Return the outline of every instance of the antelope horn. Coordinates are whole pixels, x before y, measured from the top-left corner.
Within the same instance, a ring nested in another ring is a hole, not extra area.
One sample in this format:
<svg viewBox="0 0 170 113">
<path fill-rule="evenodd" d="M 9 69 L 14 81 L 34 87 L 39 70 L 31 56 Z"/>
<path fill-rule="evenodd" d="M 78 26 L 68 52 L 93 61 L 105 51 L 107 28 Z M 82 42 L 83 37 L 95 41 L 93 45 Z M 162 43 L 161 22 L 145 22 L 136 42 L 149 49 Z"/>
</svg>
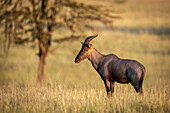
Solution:
<svg viewBox="0 0 170 113">
<path fill-rule="evenodd" d="M 96 35 L 87 37 L 84 42 L 84 44 L 89 44 L 89 42 L 93 39 L 98 36 L 98 34 Z"/>
</svg>

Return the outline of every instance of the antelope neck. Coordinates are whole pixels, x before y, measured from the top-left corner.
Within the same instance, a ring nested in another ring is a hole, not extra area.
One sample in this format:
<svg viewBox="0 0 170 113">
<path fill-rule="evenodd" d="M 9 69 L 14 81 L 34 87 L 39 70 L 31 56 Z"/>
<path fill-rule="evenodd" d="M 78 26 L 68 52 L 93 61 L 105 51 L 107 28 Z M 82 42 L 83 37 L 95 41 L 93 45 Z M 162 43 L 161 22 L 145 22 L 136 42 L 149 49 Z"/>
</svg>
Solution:
<svg viewBox="0 0 170 113">
<path fill-rule="evenodd" d="M 103 55 L 94 48 L 93 48 L 91 52 L 90 57 L 88 58 L 91 62 L 94 68 L 97 70 L 99 65 L 100 65 L 100 63 L 102 60 L 104 56 L 105 55 Z"/>
</svg>

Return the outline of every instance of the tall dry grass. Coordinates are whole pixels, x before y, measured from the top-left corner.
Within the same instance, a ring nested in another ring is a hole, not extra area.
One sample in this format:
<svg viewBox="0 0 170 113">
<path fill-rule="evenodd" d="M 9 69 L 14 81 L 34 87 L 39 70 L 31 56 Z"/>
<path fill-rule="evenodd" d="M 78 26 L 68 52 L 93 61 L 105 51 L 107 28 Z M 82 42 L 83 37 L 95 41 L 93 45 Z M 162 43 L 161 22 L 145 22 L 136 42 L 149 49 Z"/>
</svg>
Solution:
<svg viewBox="0 0 170 113">
<path fill-rule="evenodd" d="M 135 59 L 142 63 L 146 68 L 146 75 L 143 83 L 144 91 L 144 95 L 142 96 L 138 95 L 130 84 L 124 85 L 116 83 L 114 97 L 109 100 L 107 98 L 103 82 L 88 60 L 84 60 L 78 65 L 74 63 L 74 58 L 80 49 L 81 45 L 79 41 L 62 44 L 55 53 L 49 55 L 47 63 L 46 78 L 46 83 L 44 87 L 36 87 L 36 81 L 38 61 L 36 54 L 39 48 L 33 49 L 31 44 L 20 46 L 16 46 L 12 45 L 9 54 L 6 59 L 2 56 L 3 52 L 2 38 L 0 38 L 0 112 L 8 113 L 9 112 L 64 112 L 96 112 L 133 113 L 137 112 L 141 113 L 145 112 L 147 113 L 151 112 L 155 113 L 165 113 L 170 112 L 170 94 L 169 96 L 170 88 L 170 44 L 170 34 L 158 34 L 154 32 L 152 33 L 145 31 L 138 33 L 127 31 L 129 32 L 123 32 L 119 29 L 114 31 L 96 31 L 100 36 L 93 41 L 92 42 L 93 46 L 99 51 L 104 54 L 113 53 L 117 55 L 121 58 Z M 157 1 L 150 5 L 154 0 L 146 1 L 142 1 L 138 5 L 135 0 L 128 0 L 124 5 L 117 4 L 113 4 L 117 9 L 124 10 L 123 16 L 124 18 L 115 22 L 115 26 L 121 26 L 129 28 L 155 28 L 162 29 L 162 27 L 170 28 L 169 19 L 169 2 L 162 0 Z M 89 35 L 96 34 L 89 31 L 85 32 Z M 109 4 L 106 5 L 112 5 L 112 2 L 108 0 Z M 57 37 L 56 33 L 53 37 Z"/>
<path fill-rule="evenodd" d="M 132 87 L 120 85 L 116 86 L 116 90 L 114 96 L 114 97 L 109 100 L 106 96 L 105 94 L 105 90 L 100 88 L 82 87 L 84 88 L 80 87 L 69 88 L 63 85 L 54 85 L 46 87 L 38 87 L 40 88 L 27 86 L 25 87 L 15 87 L 17 86 L 3 88 L 0 90 L 2 95 L 0 97 L 0 111 L 3 112 L 50 112 L 48 113 L 55 112 L 102 112 L 100 113 L 107 112 L 125 112 L 129 113 L 140 112 L 153 112 L 164 113 L 169 112 L 169 101 L 168 103 L 169 95 L 168 97 L 169 89 L 166 84 L 167 83 L 161 84 L 166 86 L 162 88 L 158 85 L 158 84 L 162 81 L 155 81 L 155 85 L 148 88 L 147 87 L 147 91 L 145 87 L 145 94 L 144 96 L 140 96 L 130 89 Z"/>
</svg>

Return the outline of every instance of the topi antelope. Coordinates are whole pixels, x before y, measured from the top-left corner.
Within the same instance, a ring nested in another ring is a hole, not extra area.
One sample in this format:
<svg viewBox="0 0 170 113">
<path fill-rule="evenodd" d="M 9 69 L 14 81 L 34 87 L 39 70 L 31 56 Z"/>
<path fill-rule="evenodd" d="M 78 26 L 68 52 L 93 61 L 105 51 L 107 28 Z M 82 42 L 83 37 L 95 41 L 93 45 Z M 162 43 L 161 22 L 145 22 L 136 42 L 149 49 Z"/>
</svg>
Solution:
<svg viewBox="0 0 170 113">
<path fill-rule="evenodd" d="M 131 83 L 132 85 L 135 89 L 137 93 L 140 92 L 141 94 L 143 93 L 142 88 L 142 84 L 144 77 L 145 71 L 145 67 L 141 64 L 138 62 L 134 60 L 125 59 L 121 59 L 115 55 L 113 54 L 103 55 L 99 52 L 90 44 L 89 43 L 91 40 L 98 36 L 99 35 L 94 35 L 96 36 L 90 36 L 85 39 L 84 44 L 82 41 L 82 47 L 80 51 L 75 59 L 75 63 L 80 63 L 83 59 L 88 58 L 91 62 L 96 71 L 98 72 L 104 82 L 108 97 L 112 96 L 114 92 L 114 84 L 115 82 L 122 83 Z"/>
</svg>

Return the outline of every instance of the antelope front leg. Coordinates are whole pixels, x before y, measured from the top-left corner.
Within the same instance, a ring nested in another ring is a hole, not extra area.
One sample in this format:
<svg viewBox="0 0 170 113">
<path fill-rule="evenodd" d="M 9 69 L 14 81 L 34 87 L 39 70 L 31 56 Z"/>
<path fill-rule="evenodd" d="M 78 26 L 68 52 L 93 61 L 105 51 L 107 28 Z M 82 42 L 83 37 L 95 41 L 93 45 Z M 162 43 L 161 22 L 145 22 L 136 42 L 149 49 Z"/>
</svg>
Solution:
<svg viewBox="0 0 170 113">
<path fill-rule="evenodd" d="M 110 82 L 110 86 L 111 96 L 113 96 L 114 92 L 114 85 L 115 83 L 114 82 Z"/>
<path fill-rule="evenodd" d="M 107 93 L 107 97 L 110 98 L 110 87 L 108 86 L 110 86 L 109 83 L 108 79 L 107 78 L 104 82 Z"/>
</svg>

